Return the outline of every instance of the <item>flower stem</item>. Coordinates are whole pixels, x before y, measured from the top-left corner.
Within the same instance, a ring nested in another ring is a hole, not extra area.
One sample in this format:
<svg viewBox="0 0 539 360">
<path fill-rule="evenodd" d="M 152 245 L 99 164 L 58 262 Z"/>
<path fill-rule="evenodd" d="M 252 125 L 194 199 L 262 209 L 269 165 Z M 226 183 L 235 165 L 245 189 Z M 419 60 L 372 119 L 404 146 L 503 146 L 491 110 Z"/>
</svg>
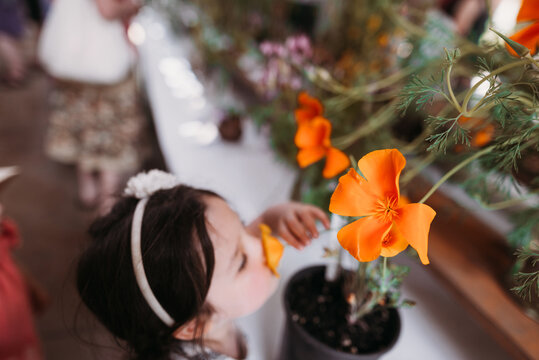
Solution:
<svg viewBox="0 0 539 360">
<path fill-rule="evenodd" d="M 490 152 L 494 149 L 494 146 L 490 146 L 476 153 L 472 156 L 461 162 L 454 167 L 449 171 L 434 185 L 432 187 L 418 203 L 424 203 L 439 187 L 453 175 L 460 170 L 466 166 L 470 163 L 484 155 Z"/>
<path fill-rule="evenodd" d="M 394 105 L 397 100 L 394 100 L 389 104 L 384 107 L 379 109 L 378 112 L 371 116 L 367 122 L 361 125 L 354 131 L 346 135 L 341 136 L 337 138 L 332 139 L 332 145 L 342 150 L 353 144 L 353 143 L 361 138 L 366 136 L 372 133 L 386 124 L 392 121 L 395 118 L 392 116 L 394 113 Z"/>
<path fill-rule="evenodd" d="M 539 192 L 532 192 L 526 195 L 526 196 L 514 199 L 511 199 L 494 203 L 489 204 L 481 203 L 480 201 L 480 205 L 484 208 L 492 211 L 499 210 L 511 207 L 519 204 L 527 200 L 528 200 L 538 193 Z"/>
<path fill-rule="evenodd" d="M 366 281 L 366 277 L 367 263 L 361 262 L 359 262 L 357 272 L 356 274 L 357 278 L 356 278 L 358 285 L 358 300 L 360 300 L 364 295 L 365 297 L 367 292 Z"/>
<path fill-rule="evenodd" d="M 372 83 L 360 85 L 356 87 L 347 87 L 341 84 L 332 78 L 324 83 L 322 82 L 314 82 L 321 88 L 336 94 L 340 94 L 339 96 L 343 98 L 340 102 L 344 102 L 344 106 L 345 108 L 350 101 L 352 103 L 362 99 L 373 100 L 381 101 L 386 99 L 382 96 L 374 97 L 374 93 L 379 90 L 390 86 L 409 76 L 418 70 L 416 67 L 409 66 L 391 74 L 386 77 Z M 389 96 L 388 94 L 387 98 L 393 98 L 397 95 Z"/>
<path fill-rule="evenodd" d="M 387 270 L 387 257 L 384 257 L 383 259 L 382 278 L 382 293 L 385 294 L 387 290 L 386 272 Z"/>
<path fill-rule="evenodd" d="M 526 59 L 530 60 L 535 66 L 539 68 L 539 63 L 532 57 L 530 53 L 528 53 L 526 57 Z"/>
<path fill-rule="evenodd" d="M 454 94 L 451 84 L 451 79 L 450 77 L 453 65 L 450 65 L 447 71 L 446 76 L 446 81 L 449 93 L 452 101 L 457 110 L 461 113 L 462 109 Z"/>
<path fill-rule="evenodd" d="M 416 67 L 409 66 L 395 72 L 388 76 L 377 81 L 360 87 L 352 93 L 363 93 L 366 91 L 373 93 L 378 90 L 391 85 L 403 79 L 417 71 Z"/>
<path fill-rule="evenodd" d="M 401 180 L 401 185 L 405 185 L 421 172 L 424 168 L 431 164 L 437 158 L 436 154 L 431 152 L 414 167 L 413 168 L 408 170 L 404 175 Z"/>
<path fill-rule="evenodd" d="M 523 59 L 527 61 L 519 60 L 505 65 L 493 71 L 489 74 L 476 83 L 467 93 L 464 99 L 461 107 L 463 115 L 467 116 L 468 114 L 467 110 L 468 104 L 476 89 L 483 83 L 489 79 L 499 74 L 515 67 L 521 66 L 531 61 L 528 59 Z"/>
</svg>

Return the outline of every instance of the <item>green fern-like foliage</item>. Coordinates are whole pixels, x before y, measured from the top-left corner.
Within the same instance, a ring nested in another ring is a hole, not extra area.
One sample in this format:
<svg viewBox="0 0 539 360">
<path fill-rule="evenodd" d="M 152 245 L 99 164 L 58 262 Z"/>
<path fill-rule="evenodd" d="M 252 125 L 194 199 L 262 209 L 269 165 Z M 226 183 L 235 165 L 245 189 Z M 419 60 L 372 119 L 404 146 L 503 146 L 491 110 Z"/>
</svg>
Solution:
<svg viewBox="0 0 539 360">
<path fill-rule="evenodd" d="M 529 262 L 532 269 L 529 271 L 523 272 L 519 272 L 515 275 L 515 279 L 518 284 L 510 290 L 514 291 L 519 296 L 530 301 L 537 301 L 539 298 L 539 252 L 526 248 L 518 249 L 515 254 L 520 262 Z"/>
</svg>

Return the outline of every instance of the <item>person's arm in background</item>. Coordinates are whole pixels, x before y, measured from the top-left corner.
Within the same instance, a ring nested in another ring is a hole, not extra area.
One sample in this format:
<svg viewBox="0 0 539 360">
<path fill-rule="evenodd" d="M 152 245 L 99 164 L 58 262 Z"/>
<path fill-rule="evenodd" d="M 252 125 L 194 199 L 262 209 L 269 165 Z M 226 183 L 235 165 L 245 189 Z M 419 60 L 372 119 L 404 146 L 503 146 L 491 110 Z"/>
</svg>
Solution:
<svg viewBox="0 0 539 360">
<path fill-rule="evenodd" d="M 455 10 L 454 16 L 454 20 L 457 32 L 462 36 L 467 36 L 474 24 L 474 23 L 481 15 L 485 10 L 490 10 L 492 13 L 500 3 L 500 0 L 494 0 L 490 2 L 491 9 L 487 9 L 486 0 L 462 0 L 457 3 Z"/>
<path fill-rule="evenodd" d="M 123 20 L 128 19 L 136 14 L 142 5 L 142 2 L 139 0 L 95 0 L 100 13 L 105 18 L 109 20 Z"/>
</svg>

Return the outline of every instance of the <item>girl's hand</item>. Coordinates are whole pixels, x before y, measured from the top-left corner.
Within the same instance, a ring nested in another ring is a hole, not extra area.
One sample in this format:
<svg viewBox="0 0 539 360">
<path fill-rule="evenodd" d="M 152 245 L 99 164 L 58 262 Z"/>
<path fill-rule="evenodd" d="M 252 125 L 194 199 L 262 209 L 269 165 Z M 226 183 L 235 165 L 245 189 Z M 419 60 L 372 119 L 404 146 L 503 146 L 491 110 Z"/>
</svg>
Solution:
<svg viewBox="0 0 539 360">
<path fill-rule="evenodd" d="M 138 0 L 95 0 L 99 11 L 102 16 L 106 19 L 111 20 L 127 20 L 136 15 L 138 11 L 142 5 L 142 1 Z"/>
<path fill-rule="evenodd" d="M 319 233 L 316 227 L 316 220 L 320 220 L 325 228 L 329 230 L 330 224 L 328 216 L 319 208 L 315 206 L 296 202 L 289 202 L 271 207 L 264 212 L 261 216 L 248 226 L 248 230 L 255 232 L 259 232 L 258 227 L 259 223 L 265 223 L 279 236 L 289 244 L 300 250 L 310 243 L 312 239 L 318 237 Z"/>
</svg>

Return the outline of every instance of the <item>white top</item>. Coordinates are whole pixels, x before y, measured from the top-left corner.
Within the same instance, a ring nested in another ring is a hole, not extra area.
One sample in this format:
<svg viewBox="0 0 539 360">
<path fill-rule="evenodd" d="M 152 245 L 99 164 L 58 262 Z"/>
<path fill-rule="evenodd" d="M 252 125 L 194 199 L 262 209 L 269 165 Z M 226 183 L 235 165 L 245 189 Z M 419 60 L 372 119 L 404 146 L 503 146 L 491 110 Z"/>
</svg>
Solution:
<svg viewBox="0 0 539 360">
<path fill-rule="evenodd" d="M 177 352 L 172 351 L 170 355 L 170 360 L 237 360 L 226 355 L 218 353 L 206 347 L 201 347 L 195 343 L 186 342 L 179 345 L 182 351 L 185 355 L 180 354 L 178 350 Z M 244 333 L 238 332 L 237 335 L 237 340 L 242 352 L 244 353 L 247 351 L 245 347 L 246 346 Z"/>
<path fill-rule="evenodd" d="M 185 356 L 174 352 L 170 354 L 170 360 L 237 360 L 228 356 L 214 352 L 207 348 L 201 349 L 194 346 L 187 347 L 182 348 L 186 354 Z"/>
</svg>

